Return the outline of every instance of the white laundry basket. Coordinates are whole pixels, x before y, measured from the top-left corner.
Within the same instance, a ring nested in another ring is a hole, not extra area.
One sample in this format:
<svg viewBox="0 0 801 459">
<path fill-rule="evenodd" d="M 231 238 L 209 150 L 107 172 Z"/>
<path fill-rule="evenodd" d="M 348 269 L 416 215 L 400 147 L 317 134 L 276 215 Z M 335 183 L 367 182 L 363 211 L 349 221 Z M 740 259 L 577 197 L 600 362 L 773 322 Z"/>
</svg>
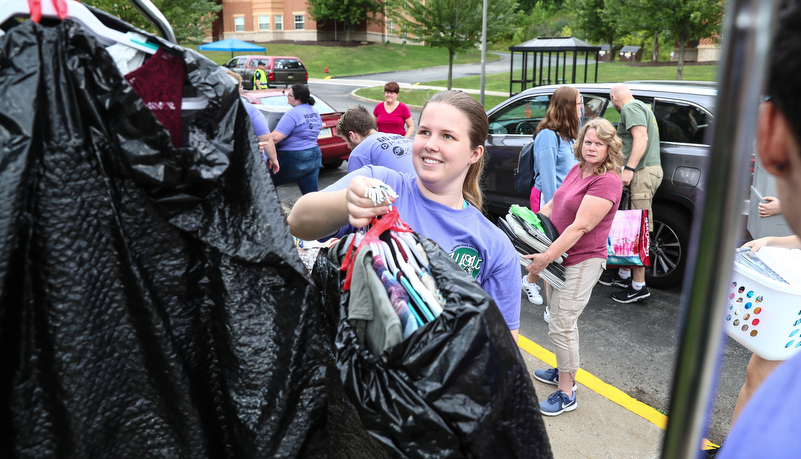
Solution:
<svg viewBox="0 0 801 459">
<path fill-rule="evenodd" d="M 725 302 L 724 329 L 729 336 L 758 355 L 768 360 L 785 360 L 801 350 L 801 284 L 798 280 L 801 267 L 797 259 L 798 250 L 779 249 L 763 247 L 757 254 L 738 254 L 735 260 L 732 276 Z"/>
</svg>

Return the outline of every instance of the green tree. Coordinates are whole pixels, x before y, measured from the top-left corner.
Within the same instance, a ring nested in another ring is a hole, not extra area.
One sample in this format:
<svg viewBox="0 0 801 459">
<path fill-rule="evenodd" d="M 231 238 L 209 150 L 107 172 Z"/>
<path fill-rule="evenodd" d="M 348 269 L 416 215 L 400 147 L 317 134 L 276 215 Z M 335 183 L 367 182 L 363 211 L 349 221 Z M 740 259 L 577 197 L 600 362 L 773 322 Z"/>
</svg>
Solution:
<svg viewBox="0 0 801 459">
<path fill-rule="evenodd" d="M 214 0 L 151 0 L 165 17 L 172 28 L 179 43 L 200 43 L 216 18 L 218 12 L 222 9 L 222 5 L 216 4 Z M 145 17 L 128 2 L 120 0 L 83 0 L 83 3 L 102 10 L 146 31 L 156 33 L 156 30 Z"/>
<path fill-rule="evenodd" d="M 308 13 L 314 20 L 320 23 L 331 20 L 348 24 L 359 24 L 364 21 L 369 22 L 377 22 L 377 18 L 376 13 L 383 12 L 384 3 L 376 0 L 351 0 L 347 1 L 339 0 L 307 0 L 308 6 Z M 346 27 L 346 41 L 350 41 L 350 27 Z"/>
<path fill-rule="evenodd" d="M 683 79 L 683 71 L 686 45 L 688 41 L 696 39 L 713 38 L 718 36 L 722 19 L 724 4 L 723 0 L 606 0 L 606 4 L 610 12 L 619 19 L 620 28 L 629 31 L 650 30 L 653 34 L 663 30 L 668 34 L 669 38 L 679 44 L 677 75 L 678 80 Z"/>
<path fill-rule="evenodd" d="M 614 46 L 614 40 L 618 35 L 618 18 L 607 11 L 603 0 L 569 0 L 568 7 L 574 12 L 576 21 L 574 29 L 578 29 L 584 33 L 584 39 L 590 41 L 609 44 L 611 53 L 610 60 L 614 61 L 615 57 Z"/>
<path fill-rule="evenodd" d="M 452 69 L 454 56 L 460 50 L 471 49 L 480 43 L 482 28 L 482 0 L 396 0 L 392 9 L 394 13 L 393 19 L 398 21 L 402 33 L 408 34 L 408 39 L 415 41 L 424 41 L 428 46 L 448 49 L 449 61 L 447 84 L 449 90 L 452 86 Z M 487 27 L 487 40 L 491 41 L 507 32 L 506 28 L 514 22 L 514 13 L 518 4 L 513 0 L 493 0 L 488 2 Z"/>
</svg>

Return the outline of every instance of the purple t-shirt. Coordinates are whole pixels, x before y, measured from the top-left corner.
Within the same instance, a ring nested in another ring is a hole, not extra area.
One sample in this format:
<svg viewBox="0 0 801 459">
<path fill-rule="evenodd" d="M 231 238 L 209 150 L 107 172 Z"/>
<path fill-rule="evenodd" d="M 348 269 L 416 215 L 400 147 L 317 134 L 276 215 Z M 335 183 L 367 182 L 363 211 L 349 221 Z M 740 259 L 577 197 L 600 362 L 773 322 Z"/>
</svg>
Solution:
<svg viewBox="0 0 801 459">
<path fill-rule="evenodd" d="M 366 137 L 357 147 L 353 149 L 348 160 L 348 173 L 367 165 L 374 165 L 383 166 L 394 170 L 412 175 L 417 175 L 412 162 L 412 140 L 401 135 L 376 132 Z"/>
<path fill-rule="evenodd" d="M 243 100 L 243 104 L 251 120 L 256 136 L 260 136 L 262 135 L 269 134 L 270 132 L 266 119 L 259 109 L 253 105 Z"/>
<path fill-rule="evenodd" d="M 402 135 L 406 134 L 406 129 L 405 120 L 411 117 L 411 112 L 408 107 L 403 103 L 399 102 L 399 104 L 391 113 L 387 113 L 383 102 L 375 106 L 373 114 L 376 118 L 376 122 L 379 132 L 392 133 Z"/>
<path fill-rule="evenodd" d="M 317 139 L 322 126 L 322 120 L 318 112 L 310 104 L 301 104 L 294 107 L 285 113 L 279 121 L 274 130 L 283 134 L 287 137 L 275 145 L 279 151 L 297 151 L 310 149 L 317 146 Z"/>
<path fill-rule="evenodd" d="M 611 201 L 613 204 L 609 211 L 597 226 L 582 236 L 567 252 L 569 256 L 564 261 L 564 266 L 571 266 L 591 258 L 607 258 L 607 241 L 613 220 L 618 207 L 622 192 L 622 182 L 620 176 L 614 172 L 608 172 L 602 175 L 592 175 L 586 178 L 581 177 L 580 165 L 576 164 L 568 173 L 561 185 L 554 193 L 551 220 L 560 234 L 571 224 L 575 221 L 576 215 L 585 195 L 600 197 Z"/>
<path fill-rule="evenodd" d="M 473 276 L 479 284 L 496 303 L 510 330 L 519 329 L 521 297 L 519 285 L 520 267 L 517 255 L 510 241 L 503 232 L 483 216 L 481 212 L 472 206 L 461 209 L 453 209 L 426 198 L 418 188 L 415 176 L 404 174 L 379 166 L 366 166 L 349 174 L 323 190 L 324 192 L 345 189 L 353 177 L 360 175 L 377 178 L 391 187 L 399 195 L 394 204 L 398 209 L 401 219 L 410 225 L 412 229 L 434 241 L 469 274 Z M 354 229 L 348 226 L 337 232 L 338 237 Z"/>
</svg>

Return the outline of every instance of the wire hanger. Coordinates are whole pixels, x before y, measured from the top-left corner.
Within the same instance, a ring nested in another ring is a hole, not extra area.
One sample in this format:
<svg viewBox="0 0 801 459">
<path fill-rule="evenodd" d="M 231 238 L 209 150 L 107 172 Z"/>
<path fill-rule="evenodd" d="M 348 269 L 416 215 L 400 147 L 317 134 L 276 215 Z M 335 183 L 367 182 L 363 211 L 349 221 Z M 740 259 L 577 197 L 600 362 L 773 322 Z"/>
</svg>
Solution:
<svg viewBox="0 0 801 459">
<path fill-rule="evenodd" d="M 62 19 L 69 18 L 79 23 L 93 34 L 97 40 L 105 45 L 120 43 L 149 54 L 154 54 L 157 49 L 145 43 L 139 42 L 124 33 L 107 27 L 82 4 L 72 0 L 43 0 L 40 5 L 42 10 L 37 11 L 29 6 L 38 4 L 37 0 L 0 0 L 0 25 L 12 17 L 30 17 L 35 20 L 41 17 Z"/>
</svg>

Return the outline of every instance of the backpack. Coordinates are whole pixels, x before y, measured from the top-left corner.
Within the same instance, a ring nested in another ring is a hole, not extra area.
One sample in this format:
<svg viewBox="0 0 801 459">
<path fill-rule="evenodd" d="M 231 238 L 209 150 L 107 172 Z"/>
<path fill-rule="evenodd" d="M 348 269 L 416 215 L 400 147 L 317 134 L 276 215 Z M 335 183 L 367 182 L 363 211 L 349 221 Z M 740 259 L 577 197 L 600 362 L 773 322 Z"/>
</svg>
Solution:
<svg viewBox="0 0 801 459">
<path fill-rule="evenodd" d="M 524 194 L 528 196 L 531 192 L 531 190 L 534 185 L 536 176 L 538 175 L 534 169 L 534 140 L 523 146 L 519 154 L 518 162 L 518 166 L 514 171 L 514 185 L 515 191 L 519 194 Z M 557 149 L 561 142 L 560 136 L 557 133 Z"/>
<path fill-rule="evenodd" d="M 519 194 L 529 194 L 534 184 L 534 162 L 533 158 L 534 144 L 534 140 L 524 145 L 519 153 L 518 164 L 517 168 L 514 171 L 514 183 L 515 191 Z"/>
</svg>

